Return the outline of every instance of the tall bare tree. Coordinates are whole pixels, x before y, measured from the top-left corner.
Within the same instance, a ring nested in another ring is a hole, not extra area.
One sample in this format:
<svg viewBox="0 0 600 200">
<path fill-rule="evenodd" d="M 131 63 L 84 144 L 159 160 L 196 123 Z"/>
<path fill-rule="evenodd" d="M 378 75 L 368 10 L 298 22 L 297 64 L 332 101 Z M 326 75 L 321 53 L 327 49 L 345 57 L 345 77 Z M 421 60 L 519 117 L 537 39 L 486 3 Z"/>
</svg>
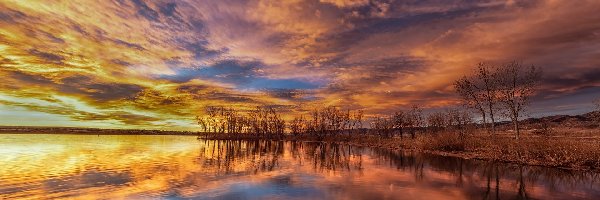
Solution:
<svg viewBox="0 0 600 200">
<path fill-rule="evenodd" d="M 487 110 L 490 116 L 492 133 L 495 133 L 495 119 L 494 112 L 496 108 L 496 104 L 498 101 L 496 95 L 498 88 L 498 83 L 495 79 L 496 75 L 498 72 L 498 68 L 488 64 L 483 63 L 479 63 L 477 67 L 477 76 L 481 83 L 482 83 L 480 87 L 483 92 L 481 95 L 486 105 Z"/>
<path fill-rule="evenodd" d="M 454 87 L 456 91 L 463 99 L 466 106 L 476 110 L 481 114 L 484 126 L 487 125 L 487 118 L 489 115 L 491 132 L 495 133 L 495 113 L 497 106 L 498 98 L 497 100 L 498 83 L 495 78 L 498 72 L 498 68 L 486 63 L 479 63 L 476 68 L 475 73 L 464 76 L 456 81 L 455 80 Z"/>
<path fill-rule="evenodd" d="M 530 98 L 534 93 L 541 78 L 541 71 L 539 67 L 533 66 L 527 67 L 523 66 L 518 62 L 511 62 L 500 66 L 496 75 L 496 79 L 499 85 L 498 96 L 499 99 L 504 108 L 504 114 L 511 119 L 514 127 L 515 134 L 515 138 L 518 139 L 520 134 L 519 119 L 521 118 L 530 102 Z"/>
<path fill-rule="evenodd" d="M 462 97 L 464 102 L 467 107 L 474 109 L 479 112 L 482 117 L 483 122 L 484 126 L 487 122 L 486 111 L 484 107 L 484 104 L 479 94 L 478 87 L 476 87 L 472 77 L 463 76 L 463 77 L 454 82 L 454 87 L 457 93 Z"/>
</svg>

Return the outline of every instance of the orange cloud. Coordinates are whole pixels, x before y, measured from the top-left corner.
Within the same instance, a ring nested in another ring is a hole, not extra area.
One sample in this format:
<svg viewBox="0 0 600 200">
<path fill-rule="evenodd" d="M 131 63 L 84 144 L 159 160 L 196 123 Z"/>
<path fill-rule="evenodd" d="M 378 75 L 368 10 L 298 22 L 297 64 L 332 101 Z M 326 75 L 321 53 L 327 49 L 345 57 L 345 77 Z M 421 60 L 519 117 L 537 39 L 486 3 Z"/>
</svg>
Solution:
<svg viewBox="0 0 600 200">
<path fill-rule="evenodd" d="M 543 106 L 533 109 L 551 111 L 559 104 L 573 105 L 559 112 L 582 112 L 590 105 L 581 99 L 600 95 L 599 70 L 600 16 L 595 13 L 600 4 L 594 1 L 571 2 L 553 1 L 466 2 L 450 1 L 442 5 L 434 1 L 280 1 L 165 1 L 149 2 L 132 0 L 77 3 L 66 1 L 3 1 L 0 6 L 0 74 L 4 79 L 0 84 L 1 116 L 11 119 L 34 118 L 42 112 L 57 120 L 58 125 L 185 129 L 195 129 L 193 118 L 204 106 L 217 104 L 245 108 L 261 105 L 272 105 L 285 108 L 286 115 L 290 116 L 322 105 L 336 105 L 364 109 L 371 115 L 383 114 L 414 104 L 420 104 L 427 108 L 436 109 L 457 104 L 451 85 L 452 81 L 466 72 L 478 61 L 503 62 L 514 60 L 543 67 L 545 72 L 544 84 L 536 98 Z M 15 120 L 5 121 L 3 125 L 24 124 Z"/>
</svg>

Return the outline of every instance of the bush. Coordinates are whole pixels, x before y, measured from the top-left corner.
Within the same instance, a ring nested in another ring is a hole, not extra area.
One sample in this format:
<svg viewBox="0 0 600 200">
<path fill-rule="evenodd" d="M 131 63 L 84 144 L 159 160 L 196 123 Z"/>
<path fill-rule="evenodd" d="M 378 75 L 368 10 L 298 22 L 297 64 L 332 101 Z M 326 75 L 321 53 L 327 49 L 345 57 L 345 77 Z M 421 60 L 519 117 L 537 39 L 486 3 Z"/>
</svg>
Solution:
<svg viewBox="0 0 600 200">
<path fill-rule="evenodd" d="M 444 132 L 431 136 L 427 136 L 423 138 L 422 148 L 427 150 L 438 151 L 465 151 L 466 147 L 466 142 L 462 139 L 458 133 L 448 132 Z"/>
</svg>

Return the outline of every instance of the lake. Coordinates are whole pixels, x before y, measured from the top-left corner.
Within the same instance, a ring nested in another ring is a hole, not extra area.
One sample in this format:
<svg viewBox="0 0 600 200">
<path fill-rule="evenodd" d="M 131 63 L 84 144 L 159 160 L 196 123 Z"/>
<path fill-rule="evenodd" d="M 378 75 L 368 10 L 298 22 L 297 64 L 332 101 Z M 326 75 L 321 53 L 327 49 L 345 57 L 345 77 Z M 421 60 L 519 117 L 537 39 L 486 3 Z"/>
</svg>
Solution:
<svg viewBox="0 0 600 200">
<path fill-rule="evenodd" d="M 335 199 L 566 199 L 600 199 L 600 174 L 540 167 L 531 167 L 414 153 L 314 142 L 248 141 L 211 141 L 199 140 L 191 136 L 43 135 L 0 134 L 0 199 L 51 199 L 55 198 L 80 199 Z"/>
</svg>

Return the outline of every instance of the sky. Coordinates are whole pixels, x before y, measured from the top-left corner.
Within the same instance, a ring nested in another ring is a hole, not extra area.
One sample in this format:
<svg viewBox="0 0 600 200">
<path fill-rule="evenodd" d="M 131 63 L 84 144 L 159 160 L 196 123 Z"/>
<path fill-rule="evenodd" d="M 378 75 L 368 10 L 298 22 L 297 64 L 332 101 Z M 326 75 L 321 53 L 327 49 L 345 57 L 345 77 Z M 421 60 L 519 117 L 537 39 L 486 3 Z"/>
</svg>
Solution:
<svg viewBox="0 0 600 200">
<path fill-rule="evenodd" d="M 243 109 L 266 105 L 276 107 L 289 118 L 316 108 L 330 105 L 364 110 L 367 116 L 383 115 L 418 104 L 428 112 L 462 105 L 451 84 L 464 74 L 470 73 L 478 62 L 503 63 L 514 61 L 541 67 L 544 72 L 541 84 L 529 109 L 530 117 L 557 114 L 579 114 L 592 110 L 592 100 L 600 96 L 600 1 L 592 0 L 571 1 L 553 0 L 502 1 L 438 0 L 272 0 L 242 1 L 238 0 L 156 1 L 130 0 L 75 1 L 39 0 L 2 0 L 0 7 L 0 125 L 37 126 L 63 126 L 184 130 L 196 130 L 194 116 L 201 115 L 205 106 L 218 105 Z"/>
</svg>

